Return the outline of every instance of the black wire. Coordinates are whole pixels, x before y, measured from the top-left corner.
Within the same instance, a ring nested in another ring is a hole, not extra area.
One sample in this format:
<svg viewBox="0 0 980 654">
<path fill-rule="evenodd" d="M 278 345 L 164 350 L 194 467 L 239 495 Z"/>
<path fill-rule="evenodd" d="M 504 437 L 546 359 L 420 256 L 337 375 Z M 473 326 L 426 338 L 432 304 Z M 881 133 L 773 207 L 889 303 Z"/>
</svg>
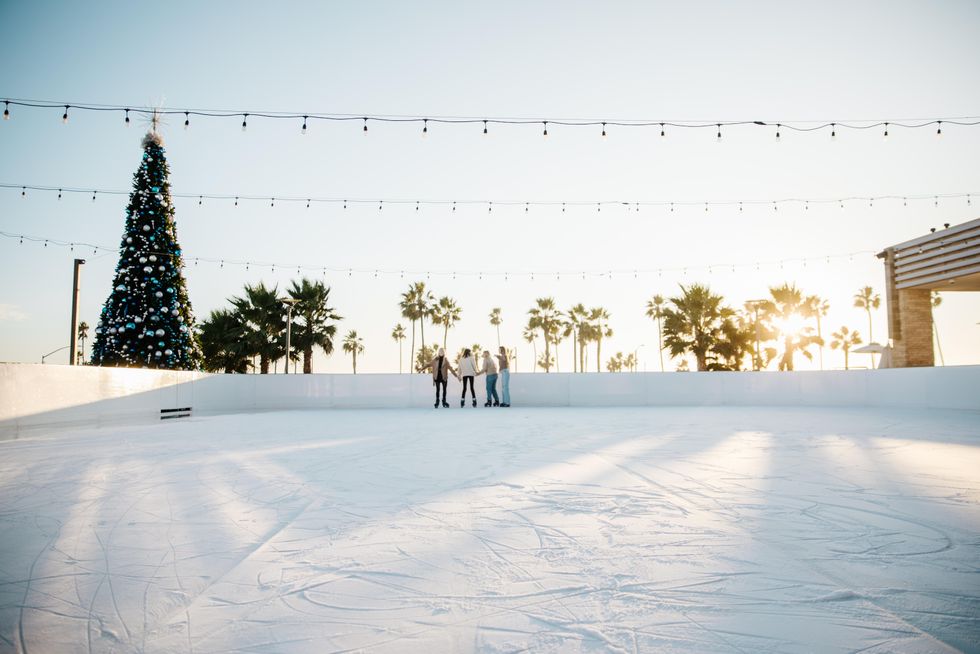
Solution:
<svg viewBox="0 0 980 654">
<path fill-rule="evenodd" d="M 70 103 L 23 99 L 5 99 L 9 105 L 25 107 L 67 109 L 101 112 L 130 112 L 150 117 L 154 115 L 175 115 L 211 117 L 257 117 L 275 119 L 342 121 L 370 121 L 397 123 L 473 124 L 522 125 L 539 125 L 543 123 L 572 127 L 593 126 L 694 128 L 694 129 L 752 125 L 757 126 L 777 126 L 799 132 L 808 132 L 837 127 L 861 130 L 870 129 L 886 125 L 914 129 L 941 124 L 964 126 L 980 125 L 980 116 L 920 119 L 880 119 L 836 121 L 810 120 L 787 120 L 773 121 L 751 120 L 712 120 L 708 121 L 632 119 L 566 119 L 432 116 L 406 116 L 375 114 L 346 114 L 323 112 L 286 112 L 264 111 L 157 108 L 134 108 L 130 105 L 111 105 L 88 103 Z"/>
<path fill-rule="evenodd" d="M 723 263 L 665 267 L 649 269 L 562 270 L 543 271 L 477 271 L 471 270 L 433 271 L 402 269 L 362 269 L 350 267 L 342 268 L 301 263 L 281 263 L 227 259 L 208 257 L 191 257 L 185 254 L 176 255 L 172 252 L 146 252 L 150 254 L 172 258 L 181 257 L 186 265 L 190 262 L 199 262 L 238 266 L 292 269 L 321 272 L 395 275 L 409 275 L 464 276 L 513 277 L 525 275 L 544 277 L 552 275 L 581 276 L 600 278 L 616 275 L 645 275 L 700 270 L 746 268 L 797 263 L 805 263 L 809 261 L 826 261 L 876 253 L 872 250 L 862 250 L 847 253 L 802 257 L 747 263 Z M 0 231 L 0 237 L 24 240 L 35 243 L 46 243 L 54 246 L 88 248 L 106 253 L 119 252 L 118 248 L 95 244 L 57 239 Z"/>
<path fill-rule="evenodd" d="M 270 201 L 273 197 L 275 202 L 343 204 L 427 205 L 434 206 L 470 205 L 489 206 L 578 206 L 595 207 L 599 206 L 652 207 L 719 206 L 790 204 L 833 204 L 843 202 L 893 200 L 930 200 L 980 197 L 980 192 L 962 193 L 903 195 L 851 196 L 836 198 L 785 198 L 773 200 L 676 201 L 660 200 L 540 200 L 535 201 L 517 200 L 436 200 L 321 197 L 309 195 L 298 196 L 191 193 L 171 193 L 172 197 L 189 199 Z M 4 183 L 0 182 L 0 188 L 49 192 L 85 194 L 93 193 L 108 195 L 129 195 L 131 191 L 74 187 Z"/>
</svg>

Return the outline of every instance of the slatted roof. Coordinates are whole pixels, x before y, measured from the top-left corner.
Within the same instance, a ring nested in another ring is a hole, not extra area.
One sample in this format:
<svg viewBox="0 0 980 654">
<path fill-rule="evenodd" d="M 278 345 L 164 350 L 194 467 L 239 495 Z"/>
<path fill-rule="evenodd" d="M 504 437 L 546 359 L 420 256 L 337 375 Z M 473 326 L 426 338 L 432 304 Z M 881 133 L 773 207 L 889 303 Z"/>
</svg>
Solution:
<svg viewBox="0 0 980 654">
<path fill-rule="evenodd" d="M 892 246 L 879 254 L 879 258 L 885 258 L 888 251 L 893 251 L 895 290 L 920 289 L 946 291 L 980 291 L 980 218 L 941 230 Z"/>
</svg>

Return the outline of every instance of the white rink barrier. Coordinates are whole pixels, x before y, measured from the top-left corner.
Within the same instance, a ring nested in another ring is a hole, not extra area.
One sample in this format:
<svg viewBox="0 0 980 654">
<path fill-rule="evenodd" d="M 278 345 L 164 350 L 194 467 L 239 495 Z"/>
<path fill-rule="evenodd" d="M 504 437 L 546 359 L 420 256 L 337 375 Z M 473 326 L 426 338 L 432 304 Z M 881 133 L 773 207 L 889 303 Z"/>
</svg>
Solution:
<svg viewBox="0 0 980 654">
<path fill-rule="evenodd" d="M 28 429 L 158 420 L 162 409 L 192 407 L 194 416 L 213 414 L 289 409 L 432 407 L 434 392 L 430 375 L 390 374 L 236 375 L 33 364 L 0 364 L 0 439 L 13 438 Z M 513 406 L 589 407 L 604 406 L 811 406 L 888 407 L 980 410 L 980 366 L 813 372 L 599 373 L 517 373 L 510 376 Z M 452 406 L 457 407 L 461 384 L 452 379 L 448 389 Z M 483 378 L 477 378 L 477 399 L 480 406 L 485 400 Z"/>
</svg>

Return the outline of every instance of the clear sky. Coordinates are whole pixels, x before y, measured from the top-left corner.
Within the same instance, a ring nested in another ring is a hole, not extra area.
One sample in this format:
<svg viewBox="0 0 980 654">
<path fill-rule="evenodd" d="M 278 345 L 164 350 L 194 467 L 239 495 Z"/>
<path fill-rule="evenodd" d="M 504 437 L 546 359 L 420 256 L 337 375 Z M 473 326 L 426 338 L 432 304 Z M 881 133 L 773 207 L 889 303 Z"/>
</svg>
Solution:
<svg viewBox="0 0 980 654">
<path fill-rule="evenodd" d="M 947 2 L 415 3 L 48 2 L 0 2 L 0 40 L 4 44 L 0 96 L 73 102 L 342 113 L 597 118 L 816 120 L 922 118 L 980 115 L 978 2 Z M 519 333 L 535 296 L 554 296 L 562 309 L 578 302 L 608 307 L 616 335 L 603 345 L 603 355 L 638 350 L 642 369 L 657 370 L 655 326 L 643 314 L 652 293 L 675 294 L 679 283 L 705 282 L 735 305 L 766 295 L 768 286 L 788 281 L 831 301 L 824 333 L 845 324 L 867 335 L 867 316 L 850 305 L 860 285 L 885 290 L 882 265 L 871 253 L 826 260 L 825 255 L 871 251 L 979 216 L 978 199 L 926 202 L 801 206 L 626 211 L 588 208 L 449 208 L 304 206 L 177 200 L 178 233 L 186 256 L 301 263 L 338 268 L 428 271 L 431 291 L 458 299 L 464 318 L 449 335 L 450 347 L 497 344 L 486 316 L 494 305 L 503 308 L 502 340 L 518 347 L 517 370 L 526 370 L 531 356 Z M 572 200 L 603 199 L 709 201 L 980 192 L 980 127 L 893 131 L 887 143 L 879 131 L 803 134 L 784 132 L 778 144 L 769 128 L 730 128 L 718 144 L 712 130 L 672 130 L 665 140 L 655 130 L 611 129 L 604 141 L 597 130 L 552 127 L 544 140 L 539 126 L 496 128 L 484 139 L 479 126 L 433 126 L 424 140 L 415 126 L 316 123 L 302 136 L 299 122 L 252 121 L 244 134 L 237 121 L 196 118 L 187 132 L 175 118 L 164 129 L 175 192 L 417 199 Z M 0 182 L 129 190 L 140 156 L 141 124 L 125 128 L 121 116 L 75 112 L 64 126 L 59 111 L 11 107 L 12 120 L 0 122 Z M 38 361 L 42 354 L 68 343 L 72 252 L 0 239 L 0 361 Z M 126 198 L 42 194 L 0 189 L 0 230 L 114 246 L 122 233 Z M 399 351 L 389 335 L 399 318 L 398 295 L 424 273 L 386 276 L 329 274 L 332 304 L 345 318 L 339 330 L 356 329 L 366 340 L 358 371 L 396 371 Z M 199 319 L 253 282 L 287 284 L 297 271 L 201 265 L 186 270 L 192 303 Z M 935 315 L 947 364 L 980 363 L 980 294 L 946 293 Z M 94 327 L 110 288 L 115 255 L 89 256 L 83 275 L 81 317 Z M 583 279 L 570 271 L 678 268 L 658 274 Z M 339 352 L 315 358 L 315 371 L 350 371 L 350 361 Z M 874 316 L 874 339 L 886 338 L 884 305 Z M 508 279 L 456 275 L 462 271 L 509 271 Z M 561 344 L 559 367 L 571 370 L 571 343 Z M 843 366 L 841 354 L 826 349 L 826 367 Z M 808 264 L 760 264 L 803 257 Z"/>
</svg>

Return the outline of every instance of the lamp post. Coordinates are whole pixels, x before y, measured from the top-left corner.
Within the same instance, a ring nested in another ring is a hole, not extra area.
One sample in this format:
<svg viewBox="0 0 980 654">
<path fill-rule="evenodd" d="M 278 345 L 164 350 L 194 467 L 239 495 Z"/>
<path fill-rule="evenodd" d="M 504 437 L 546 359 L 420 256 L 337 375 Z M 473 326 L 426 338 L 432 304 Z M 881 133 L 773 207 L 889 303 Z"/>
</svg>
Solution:
<svg viewBox="0 0 980 654">
<path fill-rule="evenodd" d="M 636 370 L 640 369 L 639 368 L 639 364 L 638 355 L 639 350 L 645 347 L 645 344 L 640 344 L 634 351 L 634 365 Z"/>
<path fill-rule="evenodd" d="M 45 359 L 50 356 L 56 353 L 69 348 L 73 346 L 68 345 L 67 346 L 63 346 L 46 354 L 42 355 L 41 360 L 41 364 L 45 364 Z"/>
<path fill-rule="evenodd" d="M 86 263 L 85 259 L 76 259 L 74 261 L 73 281 L 70 342 L 69 365 L 76 365 L 77 355 L 77 340 L 78 334 L 77 330 L 78 320 L 78 304 L 80 285 L 80 266 Z"/>
<path fill-rule="evenodd" d="M 759 312 L 759 307 L 764 304 L 767 300 L 750 300 L 745 303 L 747 307 L 750 307 L 754 312 L 755 342 L 755 347 L 753 359 L 753 370 L 757 371 L 761 371 L 761 355 L 760 351 L 761 343 L 760 331 Z"/>
<path fill-rule="evenodd" d="M 289 359 L 291 344 L 291 313 L 294 305 L 300 301 L 293 298 L 280 298 L 280 302 L 286 305 L 287 311 L 286 342 L 286 351 L 285 374 L 289 374 Z"/>
</svg>

